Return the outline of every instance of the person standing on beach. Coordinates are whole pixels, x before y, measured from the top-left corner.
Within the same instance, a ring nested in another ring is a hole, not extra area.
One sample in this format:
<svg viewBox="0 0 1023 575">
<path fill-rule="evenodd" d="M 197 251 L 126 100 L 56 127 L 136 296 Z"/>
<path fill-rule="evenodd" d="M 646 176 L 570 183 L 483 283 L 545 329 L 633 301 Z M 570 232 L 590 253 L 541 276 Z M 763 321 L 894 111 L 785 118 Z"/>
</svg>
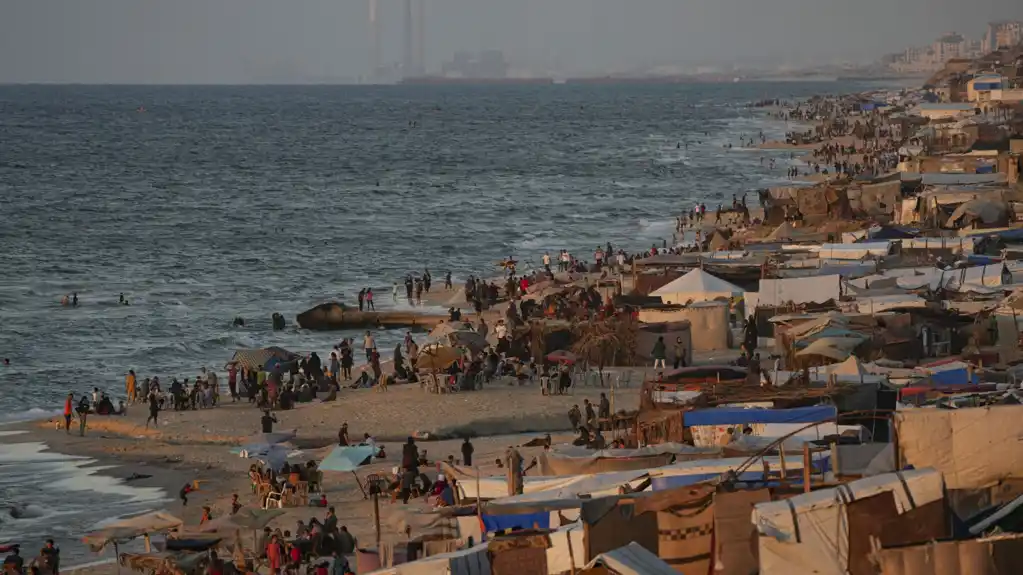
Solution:
<svg viewBox="0 0 1023 575">
<path fill-rule="evenodd" d="M 154 392 L 149 394 L 148 400 L 149 402 L 149 416 L 146 421 L 146 429 L 148 429 L 150 420 L 152 420 L 154 428 L 158 426 L 157 421 L 158 413 L 160 408 L 157 394 Z"/>
<path fill-rule="evenodd" d="M 126 377 L 126 391 L 127 401 L 134 404 L 137 400 L 136 393 L 136 376 L 133 370 L 130 369 Z"/>
<path fill-rule="evenodd" d="M 415 284 L 415 289 L 416 305 L 422 305 L 422 294 L 424 290 L 424 280 L 421 278 L 417 278 Z"/>
<path fill-rule="evenodd" d="M 468 467 L 472 467 L 472 457 L 474 450 L 474 448 L 470 441 L 470 440 L 467 436 L 461 446 L 461 451 L 463 458 L 463 464 Z"/>
<path fill-rule="evenodd" d="M 358 307 L 360 312 L 364 311 L 364 302 L 366 289 L 364 288 L 358 292 L 357 298 L 358 302 Z"/>
<path fill-rule="evenodd" d="M 397 282 L 393 282 L 392 289 L 392 301 L 396 304 L 398 300 L 398 295 L 399 291 Z"/>
<path fill-rule="evenodd" d="M 70 425 L 73 414 L 74 397 L 73 393 L 69 392 L 66 398 L 65 403 L 64 409 L 65 429 L 66 433 L 69 434 Z"/>
<path fill-rule="evenodd" d="M 351 339 L 347 338 L 342 341 L 340 348 L 342 375 L 346 381 L 351 379 L 353 363 L 353 351 Z"/>
<path fill-rule="evenodd" d="M 373 300 L 373 295 L 372 288 L 367 288 L 365 293 L 366 307 L 370 310 L 375 311 L 375 306 Z"/>
<path fill-rule="evenodd" d="M 445 275 L 445 279 L 444 288 L 445 290 L 449 290 L 453 288 L 452 279 L 452 275 L 450 271 L 451 270 L 448 270 Z"/>
<path fill-rule="evenodd" d="M 237 380 L 238 370 L 236 364 L 233 363 L 228 366 L 228 378 L 229 392 L 232 398 L 232 402 L 236 402 L 238 398 L 237 387 Z"/>
<path fill-rule="evenodd" d="M 368 329 L 364 336 L 364 349 L 367 361 L 371 361 L 373 353 L 375 352 L 377 347 L 376 344 L 375 339 L 372 334 Z"/>
<path fill-rule="evenodd" d="M 80 436 L 84 437 L 84 435 L 87 423 L 87 418 L 90 408 L 89 400 L 87 394 L 83 394 L 76 408 L 79 419 L 80 429 Z"/>
<path fill-rule="evenodd" d="M 331 379 L 335 384 L 339 383 L 340 377 L 340 359 L 336 351 L 332 351 L 330 358 L 330 367 Z"/>
</svg>

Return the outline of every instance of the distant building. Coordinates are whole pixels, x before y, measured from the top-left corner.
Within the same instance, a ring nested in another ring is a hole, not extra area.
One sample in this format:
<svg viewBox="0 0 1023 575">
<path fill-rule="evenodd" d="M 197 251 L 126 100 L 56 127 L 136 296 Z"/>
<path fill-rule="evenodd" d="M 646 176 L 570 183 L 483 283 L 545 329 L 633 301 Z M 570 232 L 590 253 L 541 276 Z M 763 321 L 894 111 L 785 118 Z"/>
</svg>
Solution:
<svg viewBox="0 0 1023 575">
<path fill-rule="evenodd" d="M 938 62 L 943 63 L 951 59 L 956 58 L 968 57 L 967 52 L 966 40 L 962 35 L 952 32 L 941 37 L 932 44 L 932 50 Z"/>
<path fill-rule="evenodd" d="M 1017 21 L 1000 21 L 990 23 L 986 33 L 982 42 L 985 52 L 1005 48 L 1012 47 L 1023 42 L 1023 22 Z"/>
</svg>

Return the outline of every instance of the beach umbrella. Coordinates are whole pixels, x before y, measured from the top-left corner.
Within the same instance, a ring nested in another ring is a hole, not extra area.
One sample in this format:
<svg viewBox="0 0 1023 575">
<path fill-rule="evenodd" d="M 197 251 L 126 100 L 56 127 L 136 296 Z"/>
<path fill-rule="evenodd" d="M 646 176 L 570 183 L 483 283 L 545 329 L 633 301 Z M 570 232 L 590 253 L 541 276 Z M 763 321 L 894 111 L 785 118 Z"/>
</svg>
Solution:
<svg viewBox="0 0 1023 575">
<path fill-rule="evenodd" d="M 486 339 L 478 332 L 470 330 L 458 330 L 448 334 L 448 339 L 452 346 L 459 346 L 466 347 L 475 353 L 478 353 L 487 347 Z"/>
<path fill-rule="evenodd" d="M 418 356 L 417 361 L 417 368 L 424 370 L 443 370 L 459 360 L 462 356 L 461 350 L 447 346 L 430 345 L 432 346 L 425 346 Z"/>
<path fill-rule="evenodd" d="M 547 355 L 546 359 L 551 362 L 569 364 L 573 364 L 578 361 L 578 357 L 572 352 L 565 350 L 557 350 Z"/>
<path fill-rule="evenodd" d="M 262 444 L 264 445 L 250 445 L 243 447 L 240 451 L 245 457 L 259 460 L 274 470 L 279 471 L 287 461 L 291 448 L 280 445 Z"/>
<path fill-rule="evenodd" d="M 249 507 L 243 507 L 233 514 L 220 516 L 200 526 L 198 530 L 203 533 L 216 532 L 221 532 L 249 530 L 253 531 L 253 549 L 255 547 L 258 536 L 258 531 L 264 528 L 272 521 L 286 512 L 282 509 L 264 509 Z"/>
<path fill-rule="evenodd" d="M 244 445 L 252 445 L 261 446 L 266 444 L 273 445 L 282 443 L 292 440 L 297 434 L 297 430 L 288 431 L 267 433 L 261 433 L 250 436 L 241 442 Z"/>
<path fill-rule="evenodd" d="M 356 472 L 357 468 L 365 463 L 378 453 L 379 448 L 374 445 L 363 444 L 352 446 L 336 446 L 317 466 L 319 471 L 351 472 L 356 480 L 365 497 L 365 490 Z"/>
</svg>

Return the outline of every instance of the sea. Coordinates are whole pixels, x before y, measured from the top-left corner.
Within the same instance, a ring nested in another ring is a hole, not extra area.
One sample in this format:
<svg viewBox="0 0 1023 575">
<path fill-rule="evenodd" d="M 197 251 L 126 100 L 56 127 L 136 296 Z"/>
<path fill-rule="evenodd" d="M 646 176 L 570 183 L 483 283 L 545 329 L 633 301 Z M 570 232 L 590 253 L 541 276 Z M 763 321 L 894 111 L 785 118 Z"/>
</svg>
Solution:
<svg viewBox="0 0 1023 575">
<path fill-rule="evenodd" d="M 391 299 L 392 284 L 428 268 L 437 284 L 450 271 L 457 285 L 471 275 L 497 275 L 496 262 L 510 256 L 526 267 L 538 265 L 543 253 L 567 249 L 588 259 L 596 247 L 608 243 L 634 253 L 672 239 L 674 217 L 699 202 L 730 205 L 732 196 L 786 183 L 785 170 L 799 159 L 786 152 L 742 147 L 741 137 L 780 139 L 793 127 L 747 104 L 770 97 L 784 100 L 873 89 L 864 83 L 752 82 L 735 84 L 494 86 L 0 86 L 0 355 L 11 363 L 0 367 L 0 425 L 57 414 L 68 391 L 82 394 L 96 387 L 123 398 L 125 373 L 131 368 L 141 377 L 194 377 L 203 366 L 220 371 L 238 348 L 273 346 L 325 356 L 337 341 L 356 332 L 312 332 L 296 328 L 294 315 L 327 300 L 353 304 L 359 288 L 373 287 L 377 307 L 409 309 L 409 302 Z M 97 521 L 158 506 L 164 494 L 135 489 L 105 476 L 87 459 L 54 453 L 0 428 L 0 542 L 24 537 L 34 546 L 48 533 L 88 560 L 79 536 Z M 402 330 L 377 334 L 382 350 L 396 344 Z M 30 504 L 28 516 L 16 520 L 3 510 Z M 270 329 L 274 311 L 288 318 L 286 330 Z M 61 307 L 61 297 L 77 293 L 79 307 Z M 46 489 L 27 488 L 45 476 Z"/>
</svg>

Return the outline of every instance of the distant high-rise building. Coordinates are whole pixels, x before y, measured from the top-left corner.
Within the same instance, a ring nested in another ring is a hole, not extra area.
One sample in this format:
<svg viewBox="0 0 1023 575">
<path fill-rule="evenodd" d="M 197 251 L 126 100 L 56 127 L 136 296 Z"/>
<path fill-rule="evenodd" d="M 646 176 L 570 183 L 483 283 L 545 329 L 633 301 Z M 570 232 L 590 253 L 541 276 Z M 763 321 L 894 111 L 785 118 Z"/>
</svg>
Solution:
<svg viewBox="0 0 1023 575">
<path fill-rule="evenodd" d="M 376 81 L 379 77 L 381 64 L 380 57 L 380 31 L 377 10 L 377 0 L 368 0 L 369 4 L 369 24 L 371 40 L 371 68 L 369 78 L 372 81 Z"/>
<path fill-rule="evenodd" d="M 413 11 L 412 0 L 404 0 L 404 55 L 402 63 L 403 68 L 402 73 L 403 77 L 410 77 L 415 76 L 414 43 L 413 40 Z"/>
<path fill-rule="evenodd" d="M 1023 42 L 1023 22 L 1017 21 L 1001 21 L 990 23 L 984 37 L 983 44 L 985 51 L 991 51 L 1007 47 L 1011 47 Z"/>
<path fill-rule="evenodd" d="M 416 55 L 415 53 L 415 72 L 421 76 L 426 74 L 425 35 L 425 8 L 426 0 L 416 0 L 417 5 L 415 25 Z"/>
</svg>

